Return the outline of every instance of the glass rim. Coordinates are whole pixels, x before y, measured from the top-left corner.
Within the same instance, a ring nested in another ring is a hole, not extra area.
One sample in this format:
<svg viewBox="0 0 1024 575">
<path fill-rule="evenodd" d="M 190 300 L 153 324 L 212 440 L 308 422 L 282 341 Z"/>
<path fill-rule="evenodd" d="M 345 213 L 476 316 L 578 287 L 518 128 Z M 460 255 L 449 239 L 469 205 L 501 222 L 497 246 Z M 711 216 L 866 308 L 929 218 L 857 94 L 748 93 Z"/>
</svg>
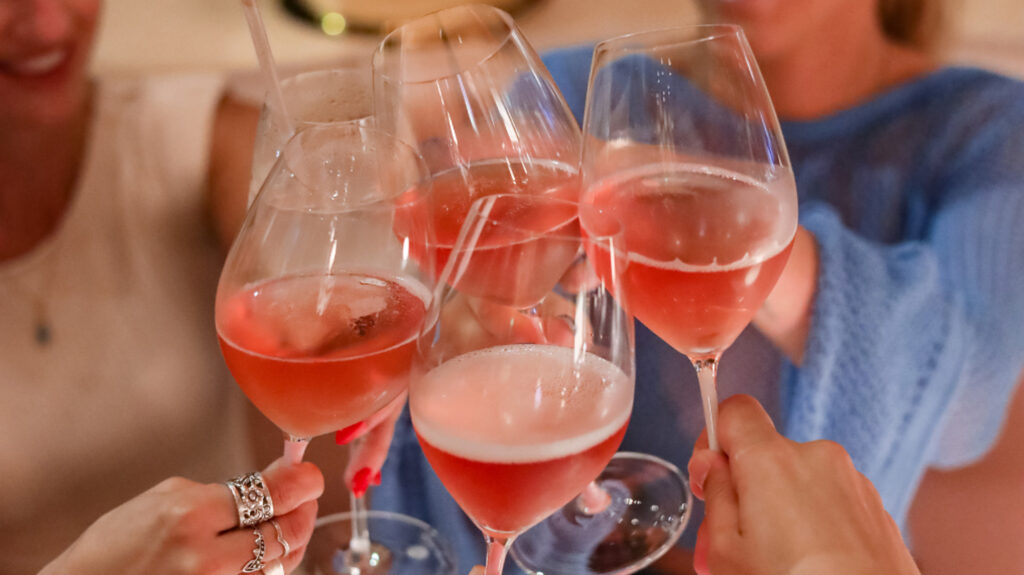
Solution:
<svg viewBox="0 0 1024 575">
<path fill-rule="evenodd" d="M 521 231 L 532 236 L 554 239 L 564 238 L 583 243 L 622 243 L 625 231 L 620 218 L 614 214 L 603 212 L 587 202 L 534 194 L 520 193 L 498 193 L 483 196 L 471 202 L 462 227 L 466 230 L 466 225 L 471 219 L 478 220 L 482 218 L 485 222 L 491 219 L 489 215 L 480 215 L 482 205 L 505 199 L 525 199 L 543 204 L 557 205 L 575 208 L 572 218 L 552 224 L 548 229 L 540 230 L 525 228 L 512 223 L 496 222 L 501 228 Z M 597 214 L 614 224 L 614 230 L 604 233 L 571 234 L 556 231 L 576 218 L 583 227 L 584 211 Z M 452 247 L 453 253 L 464 251 L 466 242 L 456 240 Z"/>
<path fill-rule="evenodd" d="M 412 85 L 429 84 L 462 75 L 480 66 L 493 58 L 514 38 L 520 34 L 518 27 L 511 15 L 497 7 L 483 4 L 464 4 L 435 11 L 405 23 L 387 34 L 378 44 L 373 53 L 371 60 L 371 72 L 374 77 L 379 77 L 388 82 L 403 85 Z M 498 17 L 506 28 L 504 35 L 496 42 L 494 47 L 483 56 L 472 63 L 447 73 L 437 75 L 421 80 L 405 80 L 384 72 L 378 64 L 384 58 L 383 51 L 384 46 L 395 36 L 408 26 L 418 21 L 457 11 L 470 11 L 480 13 L 488 13 Z"/>
<path fill-rule="evenodd" d="M 364 71 L 367 75 L 367 92 L 372 95 L 373 86 L 372 67 L 357 64 L 349 66 L 341 66 L 304 70 L 281 79 L 280 86 L 284 99 L 288 101 L 288 91 L 297 88 L 300 83 L 316 76 L 335 76 L 340 77 L 350 72 Z M 365 121 L 374 117 L 372 110 L 363 115 L 342 120 L 324 121 L 300 120 L 293 118 L 293 122 L 304 127 L 322 126 L 357 121 Z M 269 108 L 275 108 L 274 99 L 265 96 L 263 105 Z"/>
<path fill-rule="evenodd" d="M 343 131 L 347 134 L 356 133 L 369 133 L 376 139 L 387 141 L 410 154 L 416 165 L 417 178 L 405 186 L 401 186 L 384 195 L 330 210 L 330 214 L 343 214 L 371 209 L 391 209 L 391 203 L 409 190 L 426 182 L 429 174 L 425 161 L 417 150 L 400 138 L 389 132 L 365 123 L 365 118 L 313 124 L 296 131 L 281 148 L 280 156 L 271 168 L 270 175 L 283 168 L 305 189 L 316 194 L 321 187 L 308 183 L 292 166 L 290 160 L 297 146 L 302 149 L 301 139 L 323 132 Z M 268 176 L 260 190 L 270 182 L 272 176 Z M 416 194 L 417 201 L 425 201 L 421 194 Z"/>
<path fill-rule="evenodd" d="M 280 84 L 282 88 L 290 87 L 297 82 L 302 80 L 306 80 L 312 77 L 322 75 L 336 75 L 341 73 L 354 72 L 362 70 L 368 74 L 372 74 L 370 67 L 363 64 L 353 64 L 355 65 L 336 66 L 303 70 L 284 77 L 280 79 Z"/>
<path fill-rule="evenodd" d="M 747 41 L 743 28 L 739 24 L 716 23 L 712 24 L 698 24 L 658 28 L 650 30 L 634 32 L 617 36 L 603 40 L 597 43 L 594 48 L 595 62 L 597 55 L 615 51 L 630 54 L 641 52 L 657 51 L 710 41 L 718 38 L 733 36 L 739 39 L 746 45 Z M 692 37 L 673 39 L 676 34 L 686 31 L 707 32 L 702 34 L 698 33 Z M 667 42 L 652 42 L 658 38 L 668 38 Z"/>
</svg>

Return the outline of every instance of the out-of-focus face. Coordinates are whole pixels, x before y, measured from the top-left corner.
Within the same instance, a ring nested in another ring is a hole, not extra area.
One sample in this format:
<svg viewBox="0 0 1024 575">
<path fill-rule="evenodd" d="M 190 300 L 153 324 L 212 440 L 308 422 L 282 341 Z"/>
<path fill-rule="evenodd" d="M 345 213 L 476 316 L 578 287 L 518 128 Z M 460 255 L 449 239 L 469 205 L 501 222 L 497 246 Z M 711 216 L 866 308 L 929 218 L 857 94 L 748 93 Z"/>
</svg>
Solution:
<svg viewBox="0 0 1024 575">
<path fill-rule="evenodd" d="M 0 120 L 16 122 L 20 124 L 59 122 L 79 110 L 88 88 L 88 60 L 102 0 L 0 0 Z"/>
<path fill-rule="evenodd" d="M 714 21 L 738 24 L 743 27 L 758 60 L 764 62 L 785 58 L 798 50 L 830 50 L 829 45 L 814 45 L 824 39 L 847 35 L 851 32 L 868 34 L 874 32 L 867 27 L 876 27 L 877 2 L 873 0 L 702 0 Z"/>
</svg>

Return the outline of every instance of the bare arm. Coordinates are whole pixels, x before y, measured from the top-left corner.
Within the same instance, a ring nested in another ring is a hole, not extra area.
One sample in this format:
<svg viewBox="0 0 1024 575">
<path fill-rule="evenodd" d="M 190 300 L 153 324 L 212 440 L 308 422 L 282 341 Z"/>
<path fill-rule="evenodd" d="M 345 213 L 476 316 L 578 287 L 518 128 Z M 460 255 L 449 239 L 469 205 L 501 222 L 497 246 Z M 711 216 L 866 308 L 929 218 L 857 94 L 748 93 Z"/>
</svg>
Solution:
<svg viewBox="0 0 1024 575">
<path fill-rule="evenodd" d="M 211 219 L 219 241 L 226 251 L 240 228 L 245 217 L 250 180 L 253 149 L 260 109 L 225 94 L 218 105 L 214 119 L 211 148 L 211 157 L 208 178 L 208 201 Z"/>
<path fill-rule="evenodd" d="M 1024 374 L 1022 374 L 1003 429 L 996 444 L 981 460 L 970 466 L 951 470 L 928 470 L 910 509 L 909 522 L 914 553 L 925 575 L 939 575 L 1024 573 L 1024 483 Z"/>
<path fill-rule="evenodd" d="M 808 335 L 813 301 L 816 289 L 818 269 L 818 256 L 816 243 L 812 233 L 800 226 L 797 230 L 792 251 L 786 266 L 777 284 L 754 319 L 754 325 L 798 367 L 802 363 Z"/>
</svg>

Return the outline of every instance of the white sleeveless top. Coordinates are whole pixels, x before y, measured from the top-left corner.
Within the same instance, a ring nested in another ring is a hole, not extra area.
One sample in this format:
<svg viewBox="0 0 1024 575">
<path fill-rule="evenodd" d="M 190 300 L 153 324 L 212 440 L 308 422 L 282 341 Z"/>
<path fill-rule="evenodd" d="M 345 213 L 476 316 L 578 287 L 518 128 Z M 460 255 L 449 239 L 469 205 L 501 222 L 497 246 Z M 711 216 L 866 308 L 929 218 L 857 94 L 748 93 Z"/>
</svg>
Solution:
<svg viewBox="0 0 1024 575">
<path fill-rule="evenodd" d="M 187 76 L 100 82 L 85 163 L 75 195 L 58 232 L 32 252 L 0 268 L 0 574 L 34 573 L 64 549 L 98 516 L 167 477 L 178 475 L 201 481 L 219 481 L 249 469 L 250 445 L 244 433 L 244 398 L 230 378 L 220 354 L 213 321 L 214 297 L 221 259 L 204 207 L 204 190 L 212 115 L 221 87 L 219 78 Z M 35 300 L 41 300 L 50 324 L 50 342 L 38 342 Z"/>
</svg>

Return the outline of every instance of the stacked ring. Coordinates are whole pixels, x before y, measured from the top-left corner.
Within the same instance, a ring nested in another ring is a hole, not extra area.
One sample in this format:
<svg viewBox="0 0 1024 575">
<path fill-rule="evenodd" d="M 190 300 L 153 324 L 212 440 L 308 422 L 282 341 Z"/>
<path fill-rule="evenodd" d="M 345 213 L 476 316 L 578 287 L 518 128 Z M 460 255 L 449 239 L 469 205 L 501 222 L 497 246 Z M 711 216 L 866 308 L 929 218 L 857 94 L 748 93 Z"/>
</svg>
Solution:
<svg viewBox="0 0 1024 575">
<path fill-rule="evenodd" d="M 266 564 L 266 566 L 263 570 L 264 575 L 284 575 L 284 568 L 282 564 L 279 560 L 273 560 Z"/>
<path fill-rule="evenodd" d="M 255 541 L 255 547 L 253 551 L 254 558 L 246 563 L 242 569 L 242 573 L 255 573 L 261 571 L 266 565 L 263 561 L 266 548 L 263 536 L 259 527 L 254 527 L 253 530 Z"/>
<path fill-rule="evenodd" d="M 285 557 L 289 555 L 291 550 L 290 545 L 284 537 L 282 529 L 276 520 L 272 519 L 270 521 L 276 532 L 276 537 L 278 542 L 282 545 L 283 549 L 282 557 Z"/>
<path fill-rule="evenodd" d="M 240 527 L 249 527 L 257 525 L 274 517 L 274 506 L 268 489 L 259 472 L 253 472 L 231 479 L 225 483 L 231 492 L 236 504 Z"/>
</svg>

